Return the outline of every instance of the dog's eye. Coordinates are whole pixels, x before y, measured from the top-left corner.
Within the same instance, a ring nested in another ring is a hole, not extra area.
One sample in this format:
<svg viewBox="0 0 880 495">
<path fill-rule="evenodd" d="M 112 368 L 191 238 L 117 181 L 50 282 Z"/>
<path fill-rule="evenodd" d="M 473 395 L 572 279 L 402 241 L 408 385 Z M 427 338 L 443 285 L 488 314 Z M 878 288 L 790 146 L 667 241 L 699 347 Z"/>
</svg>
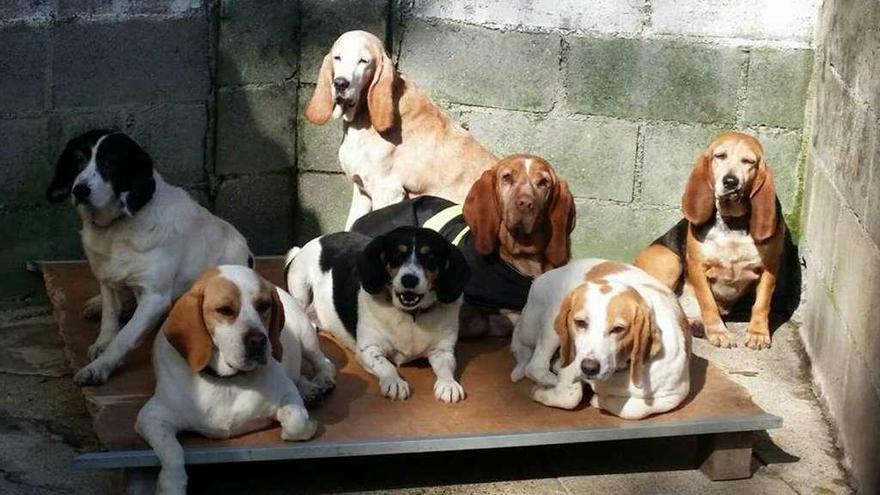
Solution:
<svg viewBox="0 0 880 495">
<path fill-rule="evenodd" d="M 339 55 L 335 56 L 332 58 L 336 61 L 341 61 L 341 56 L 337 56 Z"/>
<path fill-rule="evenodd" d="M 575 325 L 579 328 L 584 329 L 588 328 L 589 324 L 587 320 L 584 320 L 578 319 L 574 321 Z"/>
<path fill-rule="evenodd" d="M 502 174 L 501 178 L 505 183 L 509 184 L 513 182 L 513 178 L 511 173 L 507 172 L 503 174 Z"/>
<path fill-rule="evenodd" d="M 538 180 L 536 185 L 540 188 L 545 188 L 549 185 L 549 181 L 545 178 L 542 178 Z"/>
<path fill-rule="evenodd" d="M 723 160 L 723 159 L 727 158 L 727 153 L 725 152 L 718 152 L 720 153 L 715 153 L 714 156 L 715 158 Z"/>
<path fill-rule="evenodd" d="M 362 58 L 358 60 L 358 63 L 361 64 L 366 64 L 368 61 L 365 59 Z"/>
<path fill-rule="evenodd" d="M 611 333 L 616 335 L 621 333 L 625 331 L 626 329 L 624 326 L 620 325 L 616 325 L 611 329 Z"/>
<path fill-rule="evenodd" d="M 216 312 L 224 316 L 231 317 L 235 315 L 235 311 L 233 307 L 229 305 L 225 305 L 216 308 Z"/>
</svg>

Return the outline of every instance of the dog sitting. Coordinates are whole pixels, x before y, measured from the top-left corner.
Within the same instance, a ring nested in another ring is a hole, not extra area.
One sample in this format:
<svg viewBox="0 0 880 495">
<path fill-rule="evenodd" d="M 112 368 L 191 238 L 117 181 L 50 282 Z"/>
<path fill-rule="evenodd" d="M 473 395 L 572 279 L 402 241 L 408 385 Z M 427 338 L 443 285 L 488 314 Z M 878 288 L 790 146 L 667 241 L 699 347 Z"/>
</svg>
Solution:
<svg viewBox="0 0 880 495">
<path fill-rule="evenodd" d="M 287 283 L 292 296 L 305 308 L 313 305 L 319 329 L 328 331 L 343 345 L 354 352 L 365 369 L 378 378 L 382 394 L 390 399 L 403 400 L 410 396 L 409 384 L 398 375 L 397 366 L 422 357 L 427 358 L 437 378 L 434 388 L 435 397 L 444 402 L 456 402 L 465 398 L 464 390 L 454 377 L 456 366 L 454 351 L 458 335 L 458 319 L 462 290 L 470 276 L 467 264 L 459 250 L 438 234 L 428 229 L 402 227 L 375 238 L 352 232 L 335 233 L 312 240 L 301 249 L 295 248 L 288 253 Z"/>
<path fill-rule="evenodd" d="M 697 327 L 702 326 L 708 341 L 718 347 L 736 346 L 722 319 L 744 295 L 753 291 L 755 295 L 745 345 L 754 349 L 768 348 L 771 344 L 769 317 L 783 250 L 786 226 L 776 196 L 772 170 L 765 159 L 762 144 L 752 136 L 737 132 L 730 132 L 718 136 L 698 158 L 687 184 L 682 200 L 682 210 L 686 218 L 640 253 L 634 263 L 678 292 L 687 316 Z"/>
<path fill-rule="evenodd" d="M 427 196 L 412 199 L 374 211 L 355 222 L 351 230 L 373 236 L 403 225 L 420 226 L 436 230 L 462 250 L 473 275 L 464 290 L 466 306 L 466 326 L 469 337 L 488 332 L 483 318 L 478 318 L 475 308 L 484 311 L 519 312 L 525 304 L 533 278 L 549 270 L 567 263 L 570 258 L 570 235 L 575 225 L 575 210 L 573 198 L 566 183 L 545 160 L 533 155 L 512 155 L 503 159 L 493 168 L 484 172 L 471 188 L 464 205 L 458 205 L 442 198 Z M 507 330 L 496 324 L 489 325 L 494 333 L 510 335 L 510 325 L 507 321 Z"/>
<path fill-rule="evenodd" d="M 125 134 L 103 130 L 92 130 L 69 141 L 55 165 L 55 174 L 47 191 L 47 198 L 54 203 L 62 202 L 72 193 L 74 205 L 82 221 L 81 238 L 91 269 L 100 286 L 101 319 L 99 336 L 89 350 L 90 364 L 75 373 L 74 381 L 80 385 L 103 384 L 130 350 L 137 346 L 151 330 L 159 324 L 171 306 L 171 301 L 185 292 L 204 268 L 219 264 L 253 265 L 253 260 L 245 239 L 232 225 L 216 217 L 197 203 L 183 190 L 165 183 L 153 166 L 151 158 L 138 144 Z M 134 298 L 137 306 L 131 317 L 121 330 L 119 320 L 124 304 Z"/>
<path fill-rule="evenodd" d="M 342 169 L 353 183 L 353 193 L 345 230 L 364 214 L 410 197 L 422 195 L 434 195 L 459 203 L 463 201 L 471 185 L 483 171 L 494 165 L 497 158 L 476 141 L 471 134 L 455 123 L 407 77 L 397 72 L 381 41 L 375 35 L 362 31 L 349 31 L 339 37 L 323 60 L 314 93 L 304 113 L 306 120 L 317 125 L 323 125 L 331 118 L 343 118 L 343 138 L 338 152 Z"/>
<path fill-rule="evenodd" d="M 674 293 L 648 274 L 630 265 L 597 259 L 586 259 L 573 262 L 538 277 L 532 286 L 527 303 L 513 335 L 510 347 L 517 363 L 510 377 L 515 382 L 527 376 L 539 385 L 531 393 L 534 400 L 548 406 L 573 410 L 581 401 L 583 394 L 582 382 L 587 381 L 594 389 L 591 405 L 626 419 L 639 419 L 676 408 L 685 398 L 690 390 L 689 373 L 690 337 L 686 319 Z M 558 349 L 559 360 L 554 364 L 558 374 L 551 372 L 551 360 Z"/>
<path fill-rule="evenodd" d="M 283 439 L 289 441 L 308 440 L 316 433 L 317 424 L 308 414 L 303 404 L 321 396 L 334 386 L 335 367 L 321 351 L 316 333 L 306 315 L 287 293 L 269 283 L 249 268 L 231 265 L 208 268 L 187 293 L 177 300 L 153 343 L 153 364 L 157 379 L 155 393 L 139 412 L 135 429 L 154 449 L 162 464 L 158 482 L 158 493 L 185 493 L 187 476 L 184 467 L 184 452 L 175 435 L 181 431 L 194 431 L 211 438 L 226 438 L 265 428 L 275 420 L 281 424 Z M 316 372 L 311 381 L 300 373 L 304 357 Z"/>
</svg>

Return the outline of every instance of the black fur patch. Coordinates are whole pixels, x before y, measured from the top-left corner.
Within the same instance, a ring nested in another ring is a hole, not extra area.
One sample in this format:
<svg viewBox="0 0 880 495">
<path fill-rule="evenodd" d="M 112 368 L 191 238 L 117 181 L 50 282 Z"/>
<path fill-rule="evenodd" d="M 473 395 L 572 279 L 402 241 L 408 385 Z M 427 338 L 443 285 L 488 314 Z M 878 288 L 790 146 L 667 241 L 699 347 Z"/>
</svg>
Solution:
<svg viewBox="0 0 880 495">
<path fill-rule="evenodd" d="M 151 199 L 155 191 L 156 185 L 153 176 L 153 165 L 151 157 L 133 140 L 125 134 L 115 133 L 106 137 L 101 143 L 97 150 L 96 164 L 98 173 L 106 180 L 110 182 L 116 195 L 125 198 L 123 202 L 128 213 L 133 215 Z"/>
<path fill-rule="evenodd" d="M 74 180 L 91 159 L 92 155 L 92 149 L 100 138 L 115 131 L 103 129 L 89 131 L 68 141 L 64 149 L 56 162 L 54 175 L 46 192 L 47 200 L 53 203 L 58 203 L 65 200 L 69 196 Z"/>
<path fill-rule="evenodd" d="M 325 273 L 332 270 L 333 296 L 334 307 L 340 319 L 348 332 L 356 337 L 356 331 L 358 315 L 358 296 L 361 286 L 357 270 L 357 256 L 372 239 L 359 233 L 347 232 L 340 232 L 321 237 L 320 242 L 322 248 L 319 263 L 321 271 Z"/>
</svg>

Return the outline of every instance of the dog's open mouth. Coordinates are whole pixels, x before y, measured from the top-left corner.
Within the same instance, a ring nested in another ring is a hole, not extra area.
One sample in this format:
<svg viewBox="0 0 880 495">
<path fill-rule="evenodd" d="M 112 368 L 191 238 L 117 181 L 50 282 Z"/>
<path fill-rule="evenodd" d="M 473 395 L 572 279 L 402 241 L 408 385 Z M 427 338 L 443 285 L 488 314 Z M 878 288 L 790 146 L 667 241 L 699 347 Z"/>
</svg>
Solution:
<svg viewBox="0 0 880 495">
<path fill-rule="evenodd" d="M 416 307 L 419 304 L 423 297 L 423 294 L 419 294 L 411 291 L 406 291 L 402 292 L 396 292 L 396 296 L 401 306 L 407 309 L 411 309 Z"/>
<path fill-rule="evenodd" d="M 351 108 L 355 105 L 353 99 L 346 98 L 342 96 L 337 96 L 335 100 L 335 104 L 345 109 Z"/>
<path fill-rule="evenodd" d="M 732 202 L 739 202 L 742 197 L 742 190 L 735 190 L 733 191 L 726 192 L 721 195 L 721 199 L 725 201 Z"/>
</svg>

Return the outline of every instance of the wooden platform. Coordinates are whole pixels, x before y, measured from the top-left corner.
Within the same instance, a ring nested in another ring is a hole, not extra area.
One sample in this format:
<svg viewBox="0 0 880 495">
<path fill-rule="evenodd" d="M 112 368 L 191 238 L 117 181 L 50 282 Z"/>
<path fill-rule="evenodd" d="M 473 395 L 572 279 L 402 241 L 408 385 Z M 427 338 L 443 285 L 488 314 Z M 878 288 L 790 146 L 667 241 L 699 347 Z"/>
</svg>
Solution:
<svg viewBox="0 0 880 495">
<path fill-rule="evenodd" d="M 745 390 L 726 377 L 723 372 L 699 358 L 692 359 L 692 393 L 676 411 L 638 421 L 627 421 L 586 406 L 569 412 L 540 406 L 528 397 L 532 385 L 527 379 L 513 385 L 508 378 L 513 362 L 505 338 L 460 342 L 458 350 L 460 380 L 469 397 L 459 404 L 442 404 L 432 396 L 434 376 L 427 363 L 403 366 L 401 374 L 409 381 L 413 395 L 406 401 L 396 403 L 381 396 L 376 381 L 331 340 L 322 338 L 322 345 L 339 369 L 336 389 L 310 413 L 321 423 L 317 436 L 310 442 L 292 443 L 281 441 L 278 427 L 227 440 L 210 440 L 191 434 L 183 435 L 187 463 L 216 463 L 463 450 L 707 434 L 704 469 L 716 469 L 713 479 L 743 477 L 742 467 L 736 473 L 716 474 L 733 466 L 723 455 L 736 457 L 740 464 L 751 454 L 751 439 L 743 433 L 780 427 L 782 419 L 766 413 L 753 403 Z M 128 358 L 126 365 L 103 386 L 83 388 L 98 437 L 107 450 L 78 456 L 74 465 L 83 468 L 132 468 L 158 465 L 158 459 L 132 429 L 137 412 L 151 394 L 154 384 L 147 343 Z M 86 350 L 97 334 L 97 324 L 81 318 L 83 302 L 98 291 L 85 262 L 41 263 L 46 285 L 71 366 L 76 369 L 87 363 Z M 282 279 L 280 260 L 259 260 L 258 270 L 277 284 Z"/>
</svg>

